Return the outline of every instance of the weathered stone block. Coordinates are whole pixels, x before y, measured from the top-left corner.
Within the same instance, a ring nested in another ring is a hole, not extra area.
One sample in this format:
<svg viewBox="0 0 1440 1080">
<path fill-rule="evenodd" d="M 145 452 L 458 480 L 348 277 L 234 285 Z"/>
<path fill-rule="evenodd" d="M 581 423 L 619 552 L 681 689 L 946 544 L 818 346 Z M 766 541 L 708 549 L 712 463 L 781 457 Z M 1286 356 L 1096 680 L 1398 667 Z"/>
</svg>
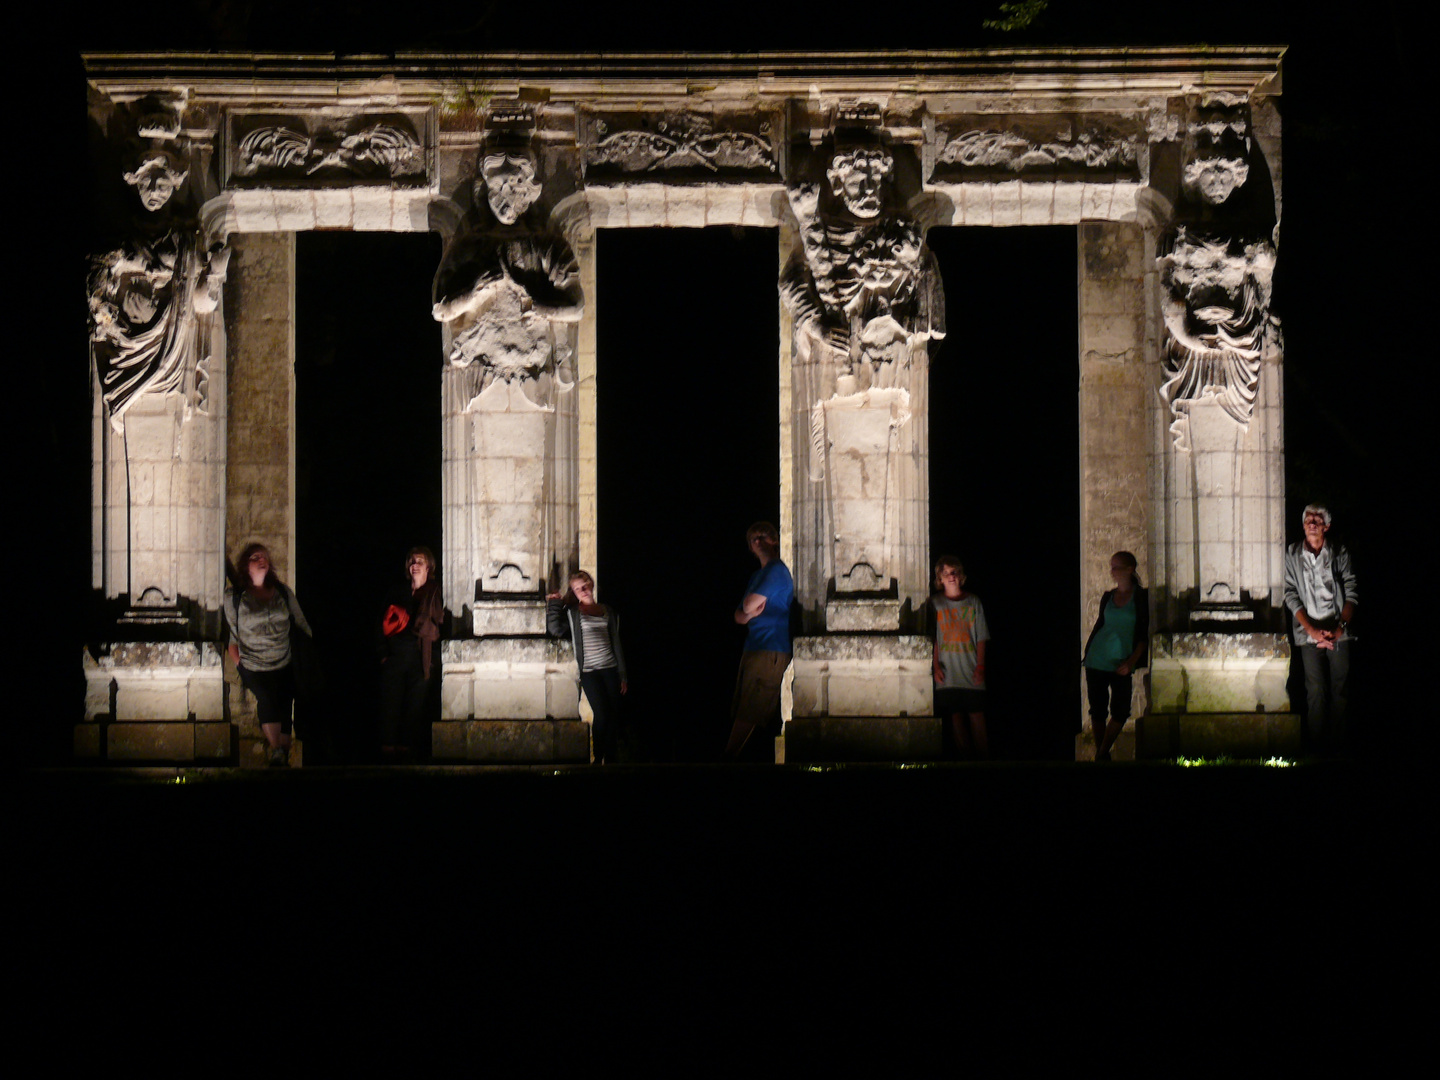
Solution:
<svg viewBox="0 0 1440 1080">
<path fill-rule="evenodd" d="M 826 630 L 832 632 L 881 632 L 898 630 L 900 625 L 900 603 L 899 599 L 879 598 L 846 598 L 829 600 L 826 605 Z"/>
<path fill-rule="evenodd" d="M 111 760 L 191 761 L 195 756 L 195 724 L 184 721 L 172 722 L 141 722 L 109 724 L 106 731 L 106 757 Z"/>
<path fill-rule="evenodd" d="M 589 760 L 589 727 L 577 720 L 478 720 L 466 721 L 464 759 L 477 762 L 516 763 L 583 762 Z M 446 735 L 446 747 L 451 746 Z"/>
<path fill-rule="evenodd" d="M 189 716 L 188 681 L 183 675 L 175 678 L 117 679 L 115 719 L 120 721 L 183 720 Z"/>
<path fill-rule="evenodd" d="M 942 756 L 941 720 L 931 717 L 849 717 L 796 718 L 785 724 L 784 757 L 787 763 L 826 761 L 882 761 L 937 760 Z"/>
<path fill-rule="evenodd" d="M 473 632 L 480 637 L 509 637 L 519 635 L 542 635 L 546 633 L 544 600 L 482 600 L 475 602 L 472 611 Z"/>
<path fill-rule="evenodd" d="M 231 742 L 232 726 L 224 722 L 199 722 L 194 725 L 194 757 L 200 760 L 228 760 L 231 755 Z"/>
<path fill-rule="evenodd" d="M 1191 714 L 1155 713 L 1137 719 L 1137 756 L 1144 759 L 1159 759 L 1179 757 L 1296 758 L 1301 752 L 1301 718 L 1298 714 L 1281 712 L 1258 714 Z"/>
<path fill-rule="evenodd" d="M 75 725 L 73 735 L 73 754 L 76 759 L 98 759 L 102 753 L 103 732 L 102 725 L 96 722 L 89 722 Z"/>
</svg>

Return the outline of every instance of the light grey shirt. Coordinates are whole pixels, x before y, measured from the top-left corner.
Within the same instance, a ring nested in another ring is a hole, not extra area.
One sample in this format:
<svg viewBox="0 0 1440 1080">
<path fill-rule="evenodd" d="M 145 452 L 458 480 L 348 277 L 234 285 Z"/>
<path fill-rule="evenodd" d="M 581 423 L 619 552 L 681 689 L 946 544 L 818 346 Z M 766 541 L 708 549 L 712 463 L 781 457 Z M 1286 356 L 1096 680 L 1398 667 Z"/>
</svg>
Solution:
<svg viewBox="0 0 1440 1080">
<path fill-rule="evenodd" d="M 274 671 L 284 668 L 291 660 L 290 630 L 292 617 L 296 626 L 310 636 L 311 631 L 293 594 L 281 585 L 267 601 L 257 598 L 247 589 L 240 594 L 238 606 L 233 588 L 226 587 L 224 598 L 224 616 L 231 638 L 238 646 L 241 665 L 250 671 Z"/>
<path fill-rule="evenodd" d="M 1304 610 L 1312 620 L 1323 620 L 1339 614 L 1340 608 L 1336 601 L 1336 591 L 1333 576 L 1333 550 L 1327 543 L 1317 555 L 1306 548 L 1300 552 L 1301 572 L 1298 587 Z"/>
</svg>

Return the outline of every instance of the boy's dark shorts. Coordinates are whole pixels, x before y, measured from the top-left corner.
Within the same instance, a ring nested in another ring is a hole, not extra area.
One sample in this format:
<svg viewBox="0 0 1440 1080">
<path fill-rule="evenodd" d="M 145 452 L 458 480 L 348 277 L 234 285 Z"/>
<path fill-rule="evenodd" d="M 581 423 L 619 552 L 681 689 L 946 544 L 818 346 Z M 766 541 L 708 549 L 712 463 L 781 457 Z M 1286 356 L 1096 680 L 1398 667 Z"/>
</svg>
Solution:
<svg viewBox="0 0 1440 1080">
<path fill-rule="evenodd" d="M 937 717 L 945 718 L 960 714 L 985 713 L 986 690 L 981 689 L 957 688 L 946 688 L 936 686 L 934 690 L 934 712 Z"/>
</svg>

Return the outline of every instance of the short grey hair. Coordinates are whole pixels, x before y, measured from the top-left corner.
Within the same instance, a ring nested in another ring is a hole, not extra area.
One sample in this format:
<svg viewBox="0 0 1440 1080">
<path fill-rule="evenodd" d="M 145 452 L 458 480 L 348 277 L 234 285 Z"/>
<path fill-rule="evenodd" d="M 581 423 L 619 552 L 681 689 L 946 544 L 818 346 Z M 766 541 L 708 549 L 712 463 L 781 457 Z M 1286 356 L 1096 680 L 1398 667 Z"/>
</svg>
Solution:
<svg viewBox="0 0 1440 1080">
<path fill-rule="evenodd" d="M 1316 503 L 1311 503 L 1306 506 L 1302 512 L 1302 528 L 1307 516 L 1313 513 L 1323 516 L 1324 523 L 1328 528 L 1332 522 L 1332 514 L 1324 504 Z"/>
</svg>

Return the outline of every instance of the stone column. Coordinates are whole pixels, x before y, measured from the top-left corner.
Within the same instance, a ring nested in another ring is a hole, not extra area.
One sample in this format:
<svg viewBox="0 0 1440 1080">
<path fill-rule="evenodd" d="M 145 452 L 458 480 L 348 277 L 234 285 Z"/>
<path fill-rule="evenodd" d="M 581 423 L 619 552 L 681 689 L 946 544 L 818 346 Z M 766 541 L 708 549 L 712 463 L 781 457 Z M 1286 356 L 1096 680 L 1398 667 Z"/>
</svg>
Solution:
<svg viewBox="0 0 1440 1080">
<path fill-rule="evenodd" d="M 1150 504 L 1151 434 L 1154 369 L 1147 359 L 1154 351 L 1147 346 L 1147 273 L 1153 274 L 1153 243 L 1139 224 L 1090 220 L 1079 225 L 1079 397 L 1081 534 L 1078 541 L 1082 583 L 1077 637 L 1082 647 L 1094 622 L 1099 597 L 1112 586 L 1108 571 L 1110 555 L 1121 549 L 1136 554 L 1141 582 L 1149 584 L 1151 535 Z M 1115 757 L 1134 756 L 1134 719 L 1115 748 Z M 1077 757 L 1093 758 L 1094 748 L 1088 725 L 1082 724 L 1083 733 L 1077 739 Z M 1144 712 L 1144 677 L 1136 677 L 1132 718 Z M 1077 700 L 1084 703 L 1083 678 Z"/>
<path fill-rule="evenodd" d="M 226 338 L 220 304 L 229 252 L 220 245 L 208 250 L 188 225 L 154 226 L 148 222 L 127 243 L 95 258 L 90 279 L 92 409 L 92 584 L 103 605 L 99 641 L 83 658 L 87 688 L 84 722 L 74 729 L 74 747 L 77 757 L 176 761 L 227 758 L 231 742 L 223 718 L 221 673 L 212 639 L 218 631 L 223 537 L 226 409 Z M 147 169 L 170 160 L 166 151 L 148 161 Z M 166 200 L 150 200 L 146 209 L 160 209 Z"/>
<path fill-rule="evenodd" d="M 915 633 L 928 592 L 928 355 L 930 342 L 945 335 L 943 290 L 920 224 L 891 201 L 897 156 L 874 128 L 862 125 L 837 134 L 831 152 L 800 164 L 786 189 L 796 225 L 783 231 L 794 245 L 780 283 L 788 314 L 789 368 L 782 401 L 790 427 L 789 437 L 794 573 L 807 633 L 794 642 L 792 717 L 786 728 L 785 759 L 884 759 L 939 756 L 941 729 L 932 715 L 929 642 Z"/>
<path fill-rule="evenodd" d="M 295 236 L 292 232 L 235 234 L 230 240 L 235 253 L 226 305 L 231 349 L 229 453 L 225 551 L 231 559 L 246 542 L 261 542 L 269 549 L 276 572 L 304 602 L 303 584 L 295 575 L 296 506 L 295 405 Z M 236 726 L 242 767 L 262 767 L 266 762 L 264 736 L 257 726 L 254 699 L 242 686 L 228 653 L 224 659 L 230 722 Z M 298 739 L 291 751 L 291 764 L 301 764 L 303 752 Z"/>
<path fill-rule="evenodd" d="M 581 722 L 572 647 L 546 636 L 546 593 L 563 589 L 580 556 L 583 513 L 593 549 L 594 331 L 586 319 L 583 282 L 594 266 L 583 269 L 569 241 L 524 215 L 542 191 L 528 144 L 500 143 L 485 154 L 470 226 L 450 243 L 437 278 L 434 316 L 443 323 L 444 529 L 447 605 L 461 619 L 465 634 L 442 643 L 442 711 L 432 733 L 432 752 L 439 759 L 499 761 L 587 760 L 589 731 Z M 577 389 L 577 363 L 589 366 L 591 389 L 583 398 Z M 587 264 L 593 263 L 593 238 L 581 247 Z M 579 473 L 582 457 L 591 463 L 587 474 Z"/>
</svg>

